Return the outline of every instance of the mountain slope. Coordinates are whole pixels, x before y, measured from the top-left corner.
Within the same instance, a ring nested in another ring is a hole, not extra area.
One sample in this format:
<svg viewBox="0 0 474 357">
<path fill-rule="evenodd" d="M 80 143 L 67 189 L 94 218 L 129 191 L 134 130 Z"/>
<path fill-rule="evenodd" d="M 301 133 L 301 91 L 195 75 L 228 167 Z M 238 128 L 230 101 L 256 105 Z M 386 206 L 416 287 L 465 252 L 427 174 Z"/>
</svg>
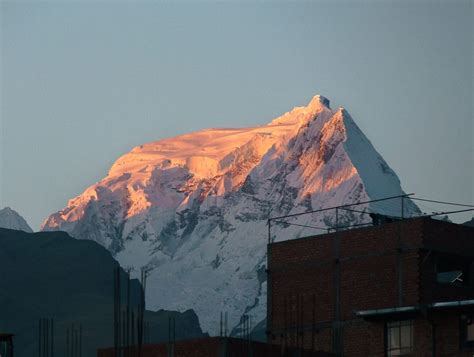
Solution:
<svg viewBox="0 0 474 357">
<path fill-rule="evenodd" d="M 9 207 L 4 207 L 6 208 L 0 209 L 0 228 L 19 230 L 30 233 L 34 232 L 33 231 L 24 218 L 19 214 L 15 211 Z"/>
<path fill-rule="evenodd" d="M 55 351 L 62 354 L 66 347 L 66 328 L 73 324 L 81 323 L 83 328 L 83 352 L 86 357 L 96 356 L 96 348 L 113 346 L 113 271 L 118 265 L 109 252 L 98 244 L 91 241 L 80 241 L 72 238 L 63 232 L 46 232 L 31 234 L 15 230 L 0 229 L 0 304 L 2 311 L 0 318 L 0 331 L 15 333 L 15 356 L 28 357 L 37 355 L 38 331 L 38 319 L 43 318 L 55 318 Z M 145 319 L 150 325 L 152 343 L 167 340 L 168 316 L 174 316 L 176 320 L 177 338 L 187 338 L 203 336 L 195 312 L 189 311 L 182 313 L 163 311 L 154 312 L 146 311 Z M 131 296 L 136 306 L 141 289 L 137 280 L 131 280 Z M 121 274 L 125 282 L 125 272 L 121 271 Z M 124 289 L 122 302 L 127 295 Z"/>
<path fill-rule="evenodd" d="M 345 109 L 331 110 L 328 99 L 316 95 L 307 106 L 296 108 L 266 125 L 242 129 L 209 129 L 139 146 L 117 160 L 106 177 L 69 202 L 66 208 L 50 216 L 43 225 L 44 230 L 65 230 L 78 239 L 93 239 L 108 248 L 124 267 L 148 267 L 153 269 L 149 282 L 147 301 L 151 306 L 182 310 L 193 308 L 198 314 L 205 330 L 217 332 L 220 311 L 228 311 L 231 328 L 236 326 L 243 312 L 252 315 L 254 322 L 265 317 L 266 289 L 265 267 L 267 236 L 266 219 L 269 217 L 401 194 L 399 179 L 359 129 Z M 273 238 L 278 239 L 318 233 L 300 227 L 279 224 L 272 229 Z M 303 216 L 291 222 L 325 227 L 335 225 L 333 212 L 318 215 Z M 396 204 L 381 203 L 367 208 L 385 214 L 397 215 L 401 212 Z M 338 222 L 367 222 L 368 216 L 345 211 Z M 406 212 L 416 210 L 416 206 L 407 201 Z"/>
</svg>

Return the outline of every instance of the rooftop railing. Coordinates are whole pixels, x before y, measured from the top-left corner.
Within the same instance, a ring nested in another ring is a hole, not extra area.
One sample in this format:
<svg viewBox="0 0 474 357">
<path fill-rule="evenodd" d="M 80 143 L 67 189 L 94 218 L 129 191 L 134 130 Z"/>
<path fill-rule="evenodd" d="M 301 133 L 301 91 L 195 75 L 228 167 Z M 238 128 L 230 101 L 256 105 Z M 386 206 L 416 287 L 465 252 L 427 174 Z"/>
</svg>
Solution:
<svg viewBox="0 0 474 357">
<path fill-rule="evenodd" d="M 306 236 L 329 233 L 338 231 L 383 224 L 383 223 L 421 217 L 428 217 L 451 221 L 454 215 L 464 214 L 464 218 L 468 212 L 474 212 L 474 205 L 434 200 L 417 197 L 413 193 L 387 197 L 378 199 L 361 201 L 330 207 L 323 208 L 269 218 L 267 222 L 268 228 L 268 243 L 284 240 L 288 240 L 288 228 L 295 227 L 294 232 L 298 237 L 290 238 L 294 239 Z M 286 239 L 280 239 L 275 232 L 276 229 L 285 230 Z"/>
</svg>

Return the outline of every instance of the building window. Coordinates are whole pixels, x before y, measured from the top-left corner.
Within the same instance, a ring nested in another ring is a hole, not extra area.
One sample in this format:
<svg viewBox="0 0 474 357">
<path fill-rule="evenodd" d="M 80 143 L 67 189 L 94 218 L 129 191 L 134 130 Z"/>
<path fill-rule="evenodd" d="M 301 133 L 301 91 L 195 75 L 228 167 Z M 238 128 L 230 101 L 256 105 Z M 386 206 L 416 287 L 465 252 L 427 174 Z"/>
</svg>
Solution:
<svg viewBox="0 0 474 357">
<path fill-rule="evenodd" d="M 461 340 L 462 346 L 467 347 L 473 347 L 474 345 L 474 316 L 472 315 L 461 315 Z"/>
<path fill-rule="evenodd" d="M 386 356 L 400 356 L 412 353 L 413 351 L 413 320 L 406 320 L 402 321 L 387 322 L 386 326 L 386 335 L 387 339 L 386 348 Z"/>
<path fill-rule="evenodd" d="M 465 285 L 469 285 L 469 270 L 470 262 L 463 262 L 463 261 L 447 259 L 443 258 L 439 258 L 436 268 L 437 270 L 437 282 L 440 284 Z"/>
</svg>

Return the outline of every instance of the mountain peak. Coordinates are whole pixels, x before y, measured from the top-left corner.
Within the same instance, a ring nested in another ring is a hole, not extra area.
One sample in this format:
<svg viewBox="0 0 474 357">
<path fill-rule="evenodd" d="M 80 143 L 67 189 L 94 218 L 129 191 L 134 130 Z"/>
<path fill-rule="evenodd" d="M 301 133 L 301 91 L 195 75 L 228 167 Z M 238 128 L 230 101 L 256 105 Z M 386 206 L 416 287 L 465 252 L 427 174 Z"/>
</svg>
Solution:
<svg viewBox="0 0 474 357">
<path fill-rule="evenodd" d="M 9 229 L 25 231 L 25 232 L 32 233 L 33 231 L 24 218 L 18 213 L 14 210 L 9 207 L 4 207 L 6 208 L 0 209 L 0 228 L 5 228 Z"/>
<path fill-rule="evenodd" d="M 312 98 L 307 107 L 310 108 L 319 108 L 322 106 L 326 107 L 326 108 L 330 109 L 330 100 L 327 98 L 323 96 L 318 94 L 319 95 L 316 95 Z"/>
<path fill-rule="evenodd" d="M 235 327 L 243 313 L 251 313 L 255 320 L 261 320 L 265 313 L 266 281 L 261 278 L 266 257 L 267 217 L 297 213 L 320 208 L 403 194 L 398 178 L 343 108 L 331 109 L 327 98 L 317 94 L 306 106 L 298 106 L 265 125 L 248 128 L 207 129 L 142 145 L 119 158 L 113 165 L 107 176 L 75 198 L 62 210 L 51 215 L 44 223 L 43 230 L 64 230 L 76 238 L 95 240 L 109 249 L 123 266 L 150 269 L 147 303 L 153 309 L 165 308 L 182 310 L 192 308 L 197 312 L 205 329 L 214 333 L 217 323 L 214 311 L 229 311 L 229 324 Z M 320 215 L 302 216 L 290 226 L 277 226 L 272 231 L 275 239 L 315 234 L 304 226 L 331 227 L 335 219 L 333 213 L 325 212 Z M 343 218 L 355 224 L 367 223 L 368 218 L 348 214 Z M 380 213 L 390 214 L 389 208 Z"/>
</svg>

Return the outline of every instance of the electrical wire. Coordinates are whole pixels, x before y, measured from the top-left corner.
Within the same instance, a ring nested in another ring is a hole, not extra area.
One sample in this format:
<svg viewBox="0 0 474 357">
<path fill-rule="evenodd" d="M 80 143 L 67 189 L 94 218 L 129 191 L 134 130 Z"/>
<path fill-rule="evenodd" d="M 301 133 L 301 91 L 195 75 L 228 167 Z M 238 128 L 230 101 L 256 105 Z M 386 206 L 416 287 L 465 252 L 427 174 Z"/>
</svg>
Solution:
<svg viewBox="0 0 474 357">
<path fill-rule="evenodd" d="M 450 205 L 458 206 L 463 207 L 467 207 L 474 208 L 474 205 L 460 204 L 461 203 L 448 202 L 432 200 L 421 198 L 413 197 L 410 199 L 421 201 L 436 203 Z"/>
</svg>

